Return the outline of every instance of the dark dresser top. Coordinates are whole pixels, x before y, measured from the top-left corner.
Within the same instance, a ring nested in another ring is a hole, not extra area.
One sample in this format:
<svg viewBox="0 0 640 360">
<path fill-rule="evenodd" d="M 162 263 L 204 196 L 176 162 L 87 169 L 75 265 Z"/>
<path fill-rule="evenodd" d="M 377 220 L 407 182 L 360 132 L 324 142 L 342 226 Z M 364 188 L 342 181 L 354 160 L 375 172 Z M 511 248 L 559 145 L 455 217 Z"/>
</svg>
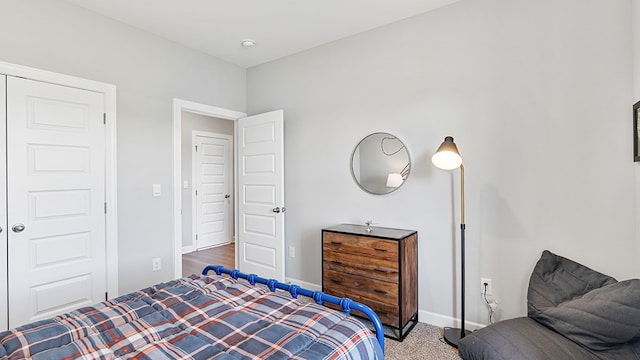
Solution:
<svg viewBox="0 0 640 360">
<path fill-rule="evenodd" d="M 322 229 L 324 231 L 340 233 L 351 234 L 395 240 L 401 240 L 416 233 L 418 231 L 399 229 L 371 226 L 372 231 L 368 232 L 365 225 L 342 224 L 340 225 L 334 226 Z"/>
</svg>

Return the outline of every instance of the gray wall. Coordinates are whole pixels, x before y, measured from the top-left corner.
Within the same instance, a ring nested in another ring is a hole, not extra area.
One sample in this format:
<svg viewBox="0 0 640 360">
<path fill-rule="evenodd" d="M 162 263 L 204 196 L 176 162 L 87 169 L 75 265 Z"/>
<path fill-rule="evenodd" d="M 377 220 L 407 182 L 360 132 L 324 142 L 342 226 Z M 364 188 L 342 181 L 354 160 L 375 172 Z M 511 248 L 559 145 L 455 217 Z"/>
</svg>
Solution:
<svg viewBox="0 0 640 360">
<path fill-rule="evenodd" d="M 296 248 L 297 258 L 287 258 L 287 277 L 321 284 L 321 228 L 341 223 L 361 223 L 370 218 L 377 225 L 419 230 L 419 304 L 422 322 L 445 322 L 458 315 L 457 248 L 454 244 L 459 235 L 459 171 L 448 172 L 435 168 L 429 159 L 446 135 L 453 135 L 464 158 L 466 173 L 467 277 L 467 320 L 487 324 L 487 313 L 480 295 L 480 277 L 493 278 L 493 291 L 500 303 L 498 320 L 526 314 L 526 290 L 531 270 L 544 248 L 567 256 L 620 279 L 635 277 L 637 240 L 635 234 L 634 166 L 631 157 L 632 50 L 630 0 L 609 1 L 591 0 L 468 0 L 247 70 L 247 110 L 251 114 L 282 108 L 285 113 L 285 159 L 287 212 L 286 242 Z M 399 136 L 407 144 L 413 163 L 411 176 L 400 190 L 386 196 L 373 196 L 359 189 L 349 174 L 349 159 L 354 146 L 366 133 L 385 131 Z"/>
<path fill-rule="evenodd" d="M 243 112 L 245 108 L 245 70 L 230 64 L 76 7 L 54 0 L 0 0 L 0 60 L 117 85 L 118 214 L 119 286 L 121 293 L 133 291 L 157 282 L 173 278 L 172 162 L 172 123 L 173 97 Z M 152 259 L 161 256 L 163 266 L 161 271 L 152 272 Z M 163 193 L 161 197 L 152 197 L 152 186 L 155 182 L 161 184 Z"/>
<path fill-rule="evenodd" d="M 192 149 L 194 145 L 192 142 L 192 132 L 195 130 L 229 135 L 234 136 L 234 121 L 207 116 L 184 111 L 182 113 L 182 135 L 181 139 L 182 147 L 182 181 L 189 181 L 189 189 L 182 188 L 182 243 L 183 247 L 195 245 L 192 229 L 192 223 L 193 219 L 192 208 L 193 181 L 192 176 Z M 232 222 L 229 234 L 233 234 L 235 228 Z M 233 201 L 230 208 L 231 214 L 235 213 Z M 235 217 L 232 214 L 231 219 Z"/>
</svg>

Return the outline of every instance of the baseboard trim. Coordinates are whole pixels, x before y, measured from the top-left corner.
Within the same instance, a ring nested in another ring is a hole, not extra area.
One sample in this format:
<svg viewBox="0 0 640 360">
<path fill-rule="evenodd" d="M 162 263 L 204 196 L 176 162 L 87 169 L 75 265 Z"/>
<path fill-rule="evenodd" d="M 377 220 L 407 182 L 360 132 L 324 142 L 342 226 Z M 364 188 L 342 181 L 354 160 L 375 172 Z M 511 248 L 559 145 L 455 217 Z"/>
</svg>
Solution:
<svg viewBox="0 0 640 360">
<path fill-rule="evenodd" d="M 187 246 L 183 246 L 182 249 L 182 254 L 190 253 L 191 252 L 196 251 L 196 250 L 195 246 L 191 245 Z"/>
<path fill-rule="evenodd" d="M 311 291 L 321 291 L 322 287 L 319 285 L 292 278 L 285 278 L 285 282 L 301 286 L 301 287 Z"/>
<path fill-rule="evenodd" d="M 419 322 L 425 323 L 439 327 L 460 327 L 460 320 L 456 318 L 422 310 L 419 310 L 418 314 L 419 318 Z M 486 325 L 469 321 L 465 321 L 465 329 L 472 331 L 485 327 Z"/>
<path fill-rule="evenodd" d="M 418 309 L 418 316 L 419 322 L 424 323 L 438 327 L 460 327 L 460 320 L 453 317 Z M 298 285 L 306 289 L 313 291 L 320 291 L 323 289 L 320 285 L 292 278 L 285 278 L 285 282 Z M 465 329 L 472 331 L 485 327 L 486 325 L 474 322 L 465 321 Z"/>
</svg>

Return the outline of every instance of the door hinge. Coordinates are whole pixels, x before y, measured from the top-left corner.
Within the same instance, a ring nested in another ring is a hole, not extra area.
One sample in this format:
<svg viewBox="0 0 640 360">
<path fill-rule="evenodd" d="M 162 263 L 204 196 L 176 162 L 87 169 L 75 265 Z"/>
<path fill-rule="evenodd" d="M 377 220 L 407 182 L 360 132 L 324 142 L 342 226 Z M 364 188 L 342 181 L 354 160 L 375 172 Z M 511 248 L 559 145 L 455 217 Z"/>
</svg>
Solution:
<svg viewBox="0 0 640 360">
<path fill-rule="evenodd" d="M 198 192 L 199 191 L 195 190 L 195 196 L 198 196 Z"/>
<path fill-rule="evenodd" d="M 107 204 L 105 201 L 104 206 L 104 213 L 107 214 Z"/>
<path fill-rule="evenodd" d="M 196 240 L 198 240 L 198 234 L 196 234 L 195 237 Z"/>
<path fill-rule="evenodd" d="M 103 124 L 107 125 L 106 124 L 106 113 L 103 113 Z"/>
<path fill-rule="evenodd" d="M 105 292 L 105 301 L 109 300 L 108 299 L 108 292 Z"/>
<path fill-rule="evenodd" d="M 198 145 L 195 145 L 195 150 L 197 153 L 198 149 Z"/>
</svg>

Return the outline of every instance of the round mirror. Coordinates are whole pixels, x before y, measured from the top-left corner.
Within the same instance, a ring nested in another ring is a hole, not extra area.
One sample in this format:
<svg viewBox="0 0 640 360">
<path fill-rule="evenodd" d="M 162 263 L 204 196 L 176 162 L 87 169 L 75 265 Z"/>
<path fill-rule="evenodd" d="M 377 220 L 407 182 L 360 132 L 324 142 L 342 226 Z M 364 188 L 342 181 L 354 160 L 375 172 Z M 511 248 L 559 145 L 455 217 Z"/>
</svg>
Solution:
<svg viewBox="0 0 640 360">
<path fill-rule="evenodd" d="M 410 159 L 408 151 L 403 142 L 393 135 L 387 133 L 378 132 L 369 135 L 360 141 L 353 151 L 351 162 L 351 171 L 354 179 L 359 186 L 364 190 L 370 193 L 380 195 L 390 193 L 396 190 L 402 186 L 406 180 L 410 172 Z"/>
</svg>

